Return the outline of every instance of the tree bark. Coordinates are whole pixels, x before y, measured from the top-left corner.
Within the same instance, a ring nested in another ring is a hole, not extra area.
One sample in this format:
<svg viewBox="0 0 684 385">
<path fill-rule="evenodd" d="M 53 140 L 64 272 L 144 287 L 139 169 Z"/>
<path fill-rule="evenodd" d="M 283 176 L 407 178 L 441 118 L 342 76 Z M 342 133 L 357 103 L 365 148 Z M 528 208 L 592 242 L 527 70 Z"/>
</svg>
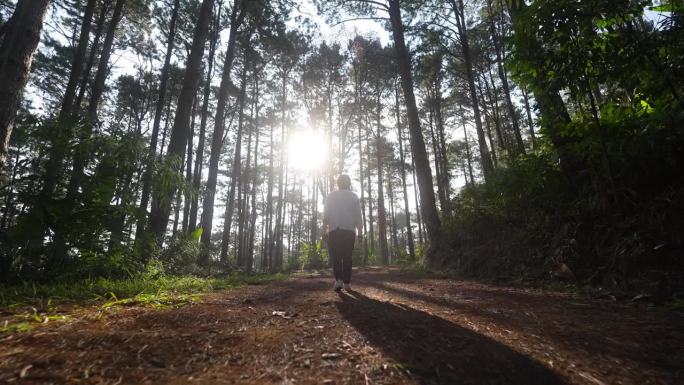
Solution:
<svg viewBox="0 0 684 385">
<path fill-rule="evenodd" d="M 363 249 L 364 252 L 363 257 L 363 264 L 367 265 L 368 261 L 369 251 L 368 243 L 369 241 L 368 236 L 368 232 L 366 220 L 366 204 L 364 184 L 364 175 L 363 156 L 362 137 L 361 132 L 362 132 L 360 120 L 359 118 L 357 122 L 358 137 L 359 159 L 359 167 L 360 193 L 360 200 L 362 211 L 363 233 L 364 240 Z M 357 98 L 358 96 L 358 90 L 357 92 Z"/>
<path fill-rule="evenodd" d="M 436 70 L 433 93 L 433 107 L 436 129 L 436 146 L 437 152 L 434 154 L 439 161 L 439 170 L 440 168 L 438 183 L 443 195 L 441 203 L 441 207 L 444 214 L 449 215 L 451 211 L 450 192 L 450 178 L 446 152 L 446 145 L 444 124 L 444 120 L 442 112 L 442 95 L 441 90 L 442 86 L 441 71 L 441 59 L 440 57 L 439 66 Z"/>
<path fill-rule="evenodd" d="M 209 52 L 207 73 L 203 93 L 201 116 L 200 126 L 198 138 L 198 146 L 196 151 L 195 166 L 192 185 L 196 195 L 192 199 L 189 222 L 189 231 L 193 231 L 196 229 L 199 203 L 199 193 L 201 185 L 206 135 L 206 130 L 209 112 L 209 102 L 211 94 L 211 86 L 215 61 L 216 48 L 218 44 L 220 19 L 222 8 L 220 2 L 214 22 Z"/>
<path fill-rule="evenodd" d="M 412 173 L 414 196 L 416 208 L 416 214 L 418 226 L 419 245 L 424 245 L 424 233 L 425 233 L 421 215 L 418 186 L 415 169 L 415 162 L 412 156 L 412 167 L 413 171 Z"/>
<path fill-rule="evenodd" d="M 438 148 L 438 143 L 435 135 L 434 124 L 434 116 L 432 103 L 430 102 L 429 110 L 428 115 L 429 119 L 428 123 L 430 136 L 430 142 L 432 149 L 434 159 L 435 171 L 437 185 L 438 197 L 442 211 L 446 211 L 447 202 L 447 198 L 441 182 L 442 180 L 442 172 L 441 167 L 440 154 Z"/>
<path fill-rule="evenodd" d="M 527 120 L 533 151 L 536 147 L 536 138 L 534 125 L 531 110 L 529 99 L 529 94 L 527 89 L 523 89 L 523 96 L 526 113 Z"/>
<path fill-rule="evenodd" d="M 230 234 L 235 204 L 236 187 L 241 179 L 241 169 L 242 161 L 241 157 L 242 139 L 244 124 L 244 110 L 246 95 L 246 85 L 247 63 L 243 63 L 243 68 L 241 78 L 241 85 L 239 98 L 238 117 L 238 126 L 231 173 L 231 181 L 230 188 L 227 199 L 226 209 L 224 215 L 224 226 L 223 230 L 220 256 L 220 260 L 223 266 L 227 266 L 228 262 L 227 258 L 230 239 Z"/>
<path fill-rule="evenodd" d="M 462 121 L 462 122 L 464 134 L 464 138 L 466 149 L 466 153 L 468 165 L 468 170 L 470 178 L 471 184 L 474 184 L 474 178 L 473 167 L 472 163 L 473 163 L 471 154 L 470 147 L 465 119 L 464 117 Z M 463 117 L 463 115 L 462 106 L 461 108 L 461 113 Z"/>
<path fill-rule="evenodd" d="M 485 93 L 482 88 L 480 79 L 478 76 L 478 88 L 482 101 L 482 110 L 484 117 L 487 137 L 489 141 L 491 152 L 492 159 L 494 167 L 498 169 L 498 160 L 496 148 L 493 138 L 492 134 L 491 125 L 491 120 L 495 120 L 495 124 L 497 125 L 497 133 L 498 131 L 498 119 L 492 119 L 489 115 L 496 115 L 496 104 L 492 108 L 493 114 L 488 111 L 487 102 L 487 96 L 489 96 L 491 102 L 493 98 L 489 92 Z M 500 155 L 503 156 L 503 149 Z M 487 87 L 487 91 L 489 91 L 489 87 Z M 501 140 L 498 141 L 501 143 Z"/>
<path fill-rule="evenodd" d="M 406 227 L 409 256 L 409 261 L 415 261 L 415 248 L 411 223 L 411 216 L 407 190 L 405 160 L 403 141 L 403 137 L 399 101 L 399 88 L 397 84 L 395 88 L 395 106 L 396 122 L 399 146 L 399 152 L 401 165 L 400 166 L 404 203 L 404 208 L 406 220 Z"/>
<path fill-rule="evenodd" d="M 495 50 L 497 71 L 503 88 L 505 100 L 516 141 L 516 153 L 521 154 L 525 154 L 525 150 L 520 127 L 517 117 L 517 113 L 512 101 L 510 89 L 508 82 L 508 78 L 503 65 L 503 58 L 501 45 L 499 41 L 499 37 L 493 17 L 493 10 L 491 0 L 487 0 L 487 5 L 489 12 L 489 30 Z"/>
<path fill-rule="evenodd" d="M 368 166 L 366 167 L 367 175 L 366 173 L 367 181 L 368 204 L 369 226 L 369 239 L 368 239 L 370 254 L 375 255 L 376 245 L 375 246 L 374 225 L 373 207 L 372 186 L 371 180 L 370 155 L 370 144 L 367 138 L 366 145 L 366 153 L 368 162 Z"/>
<path fill-rule="evenodd" d="M 85 69 L 80 69 L 77 73 L 76 68 L 79 64 L 78 59 L 80 55 L 81 45 L 81 40 L 79 42 L 72 66 L 72 71 L 69 81 L 72 81 L 71 76 L 76 75 L 76 84 L 73 91 L 75 93 L 77 87 L 79 92 L 75 100 L 69 101 L 69 89 L 67 88 L 60 113 L 60 121 L 66 122 L 67 125 L 71 124 L 75 117 L 76 113 L 80 108 L 85 92 L 90 73 L 94 64 L 96 54 L 100 39 L 103 32 L 107 12 L 107 8 L 106 4 L 102 4 L 97 23 L 96 33 L 88 57 L 87 63 L 85 63 Z M 64 162 L 68 148 L 64 140 L 70 139 L 72 132 L 61 125 L 56 133 L 56 137 L 52 141 L 50 151 L 46 163 L 41 190 L 40 199 L 41 202 L 48 202 L 54 198 L 56 185 L 62 178 L 63 169 Z M 83 56 L 83 60 L 85 60 L 89 35 L 86 35 Z M 88 10 L 86 10 L 82 28 L 86 26 L 86 22 Z"/>
<path fill-rule="evenodd" d="M 494 168 L 489 150 L 487 147 L 486 140 L 481 117 L 476 87 L 469 43 L 467 27 L 465 23 L 463 0 L 458 0 L 458 5 L 455 0 L 450 0 L 451 5 L 457 19 L 457 25 L 459 32 L 463 58 L 466 74 L 466 79 L 468 83 L 470 97 L 474 114 L 474 117 L 481 157 L 481 163 L 485 180 L 487 180 L 492 176 Z"/>
<path fill-rule="evenodd" d="M 96 23 L 96 27 L 92 45 L 91 46 L 88 55 L 88 60 L 85 68 L 80 77 L 80 81 L 78 87 L 78 93 L 73 104 L 73 108 L 74 112 L 80 111 L 90 78 L 91 73 L 96 61 L 97 54 L 99 50 L 100 43 L 102 36 L 105 31 L 105 28 L 107 16 L 111 4 L 108 2 L 102 2 L 100 5 L 100 12 Z"/>
<path fill-rule="evenodd" d="M 68 184 L 66 201 L 68 206 L 72 206 L 78 194 L 78 189 L 82 186 L 84 177 L 84 172 L 90 148 L 88 139 L 91 137 L 98 118 L 98 109 L 105 90 L 106 82 L 109 72 L 109 60 L 111 56 L 116 31 L 123 16 L 123 12 L 126 0 L 117 0 L 111 20 L 107 30 L 97 70 L 91 91 L 86 117 L 87 121 L 82 130 L 74 155 L 72 174 Z"/>
<path fill-rule="evenodd" d="M 178 100 L 176 112 L 166 157 L 170 167 L 179 173 L 181 165 L 178 161 L 184 156 L 189 129 L 190 115 L 201 73 L 201 64 L 203 57 L 204 47 L 208 34 L 214 0 L 204 0 L 201 5 L 196 29 L 194 33 L 191 50 L 189 55 L 182 87 Z M 172 186 L 168 191 L 158 191 L 153 198 L 149 224 L 151 233 L 158 247 L 162 245 L 168 221 L 171 206 L 169 206 L 178 187 Z"/>
<path fill-rule="evenodd" d="M 85 64 L 87 49 L 89 41 L 90 31 L 97 0 L 88 0 L 86 6 L 82 20 L 78 42 L 72 61 L 70 76 L 65 91 L 59 116 L 59 120 L 62 121 L 71 116 L 73 109 L 73 105 L 79 80 L 82 74 Z"/>
<path fill-rule="evenodd" d="M 497 137 L 498 147 L 502 155 L 506 148 L 506 141 L 503 135 L 503 131 L 501 127 L 501 119 L 499 113 L 499 107 L 498 103 L 497 96 L 498 91 L 495 85 L 491 72 L 490 71 L 489 76 L 491 80 L 491 87 L 486 75 L 483 74 L 482 78 L 484 79 L 486 94 L 489 97 L 492 110 L 492 117 L 494 121 L 494 125 Z M 494 152 L 494 146 L 492 143 L 492 152 Z"/>
<path fill-rule="evenodd" d="M 420 196 L 422 215 L 427 230 L 428 240 L 432 242 L 437 240 L 441 225 L 437 210 L 433 188 L 432 176 L 423 138 L 418 110 L 416 105 L 409 53 L 404 40 L 404 29 L 398 0 L 389 0 L 389 11 L 398 63 L 409 120 L 409 126 L 417 176 L 419 181 Z"/>
<path fill-rule="evenodd" d="M 250 112 L 250 123 L 248 126 L 247 153 L 244 170 L 238 184 L 242 195 L 240 209 L 239 213 L 238 249 L 237 257 L 238 261 L 238 266 L 245 268 L 247 260 L 245 251 L 247 244 L 245 237 L 248 233 L 250 204 L 249 199 L 249 189 L 251 180 L 252 168 L 251 170 L 252 145 L 254 130 L 254 126 L 251 124 L 254 120 L 255 103 L 258 101 L 253 97 Z M 256 72 L 252 75 L 256 78 Z M 242 97 L 247 97 L 246 94 Z"/>
<path fill-rule="evenodd" d="M 234 0 L 231 16 L 230 34 L 226 51 L 221 82 L 218 93 L 217 107 L 214 122 L 214 128 L 210 155 L 208 176 L 205 195 L 203 201 L 202 225 L 203 231 L 201 238 L 201 249 L 198 264 L 205 265 L 208 263 L 213 223 L 213 217 L 216 189 L 218 174 L 218 167 L 223 144 L 225 112 L 228 101 L 229 93 L 232 85 L 230 77 L 234 58 L 237 39 L 237 32 L 240 24 L 242 23 L 244 15 L 241 8 L 242 0 Z"/>
<path fill-rule="evenodd" d="M 17 112 L 22 96 L 23 91 L 29 76 L 33 55 L 39 43 L 43 24 L 43 19 L 50 0 L 19 0 L 13 14 L 4 26 L 0 48 L 0 174 L 4 168 L 5 162 L 8 151 L 9 143 Z"/>
<path fill-rule="evenodd" d="M 147 220 L 147 212 L 151 190 L 152 176 L 154 169 L 154 164 L 157 157 L 157 146 L 159 133 L 165 104 L 169 78 L 171 61 L 175 45 L 176 28 L 179 14 L 180 0 L 175 0 L 171 18 L 169 24 L 169 33 L 167 39 L 165 58 L 161 73 L 158 98 L 156 104 L 153 125 L 143 178 L 143 183 L 141 196 L 140 209 L 145 214 L 140 216 L 137 222 L 136 233 L 136 246 L 140 246 L 143 239 Z"/>
<path fill-rule="evenodd" d="M 270 271 L 271 267 L 271 245 L 272 233 L 273 211 L 273 205 L 274 176 L 273 172 L 274 168 L 274 129 L 269 130 L 270 134 L 269 159 L 269 165 L 268 170 L 269 174 L 268 179 L 268 188 L 266 215 L 265 235 L 262 239 L 262 265 L 264 269 Z"/>
<path fill-rule="evenodd" d="M 189 186 L 193 180 L 193 152 L 194 136 L 196 121 L 196 109 L 199 97 L 196 97 L 193 105 L 191 122 L 190 127 L 190 133 L 188 137 L 186 160 L 185 162 L 186 166 L 186 182 Z M 191 203 L 191 193 L 187 188 L 184 195 L 183 223 L 182 228 L 183 232 L 187 232 L 189 224 L 189 214 Z"/>
<path fill-rule="evenodd" d="M 248 240 L 247 263 L 248 271 L 251 271 L 254 261 L 255 234 L 257 211 L 256 196 L 258 177 L 258 162 L 260 138 L 259 115 L 260 117 L 259 90 L 259 76 L 255 65 L 255 74 L 254 78 L 255 82 L 254 88 L 253 103 L 255 103 L 255 116 L 253 124 L 253 129 L 256 133 L 255 147 L 254 152 L 254 164 L 251 169 L 252 173 L 251 202 L 250 227 Z"/>
<path fill-rule="evenodd" d="M 388 172 L 387 181 L 387 190 L 389 202 L 390 224 L 390 236 L 392 244 L 392 248 L 390 250 L 388 261 L 391 264 L 399 249 L 396 220 L 395 211 L 394 187 L 392 181 L 392 176 L 391 172 Z"/>
<path fill-rule="evenodd" d="M 385 204 L 384 189 L 384 151 L 382 147 L 382 142 L 383 134 L 381 119 L 381 109 L 382 109 L 380 85 L 376 85 L 377 98 L 376 103 L 376 124 L 375 151 L 377 171 L 377 178 L 378 196 L 377 200 L 378 214 L 378 242 L 380 250 L 380 262 L 384 265 L 388 264 L 389 260 L 389 254 L 387 238 L 387 216 Z"/>
</svg>

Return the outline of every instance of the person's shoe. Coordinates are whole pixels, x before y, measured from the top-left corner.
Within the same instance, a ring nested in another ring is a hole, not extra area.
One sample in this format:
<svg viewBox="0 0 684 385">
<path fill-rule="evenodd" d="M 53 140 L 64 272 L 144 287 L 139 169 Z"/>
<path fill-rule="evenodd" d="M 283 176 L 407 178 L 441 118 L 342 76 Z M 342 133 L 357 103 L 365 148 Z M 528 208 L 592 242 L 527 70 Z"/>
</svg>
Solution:
<svg viewBox="0 0 684 385">
<path fill-rule="evenodd" d="M 333 290 L 336 292 L 340 292 L 343 286 L 343 284 L 341 280 L 336 280 L 334 284 Z"/>
<path fill-rule="evenodd" d="M 352 291 L 352 289 L 349 283 L 344 283 L 343 287 L 345 291 Z"/>
</svg>

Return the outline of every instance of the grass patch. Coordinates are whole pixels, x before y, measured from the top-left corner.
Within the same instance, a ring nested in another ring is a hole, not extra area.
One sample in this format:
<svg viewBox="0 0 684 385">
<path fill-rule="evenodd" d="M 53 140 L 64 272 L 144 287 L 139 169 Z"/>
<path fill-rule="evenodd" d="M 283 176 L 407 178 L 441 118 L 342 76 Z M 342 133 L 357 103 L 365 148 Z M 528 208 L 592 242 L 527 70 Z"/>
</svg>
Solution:
<svg viewBox="0 0 684 385">
<path fill-rule="evenodd" d="M 2 325 L 0 325 L 0 333 L 19 333 L 31 331 L 34 327 L 28 322 L 10 323 L 7 321 Z"/>
<path fill-rule="evenodd" d="M 666 303 L 665 307 L 667 310 L 674 311 L 684 312 L 684 300 L 679 299 Z"/>
<path fill-rule="evenodd" d="M 133 306 L 138 305 L 155 308 L 178 308 L 189 304 L 201 302 L 201 296 L 198 294 L 180 294 L 172 292 L 162 292 L 158 294 L 139 294 L 133 297 L 121 299 L 115 298 L 106 302 L 101 306 L 101 310 L 107 310 L 107 309 L 119 306 Z"/>
<path fill-rule="evenodd" d="M 186 303 L 193 300 L 193 295 L 246 285 L 262 284 L 273 281 L 282 280 L 287 276 L 283 274 L 267 275 L 249 275 L 236 273 L 226 277 L 218 278 L 203 278 L 192 276 L 161 276 L 153 278 L 140 277 L 122 280 L 100 279 L 44 284 L 28 284 L 5 287 L 0 285 L 0 307 L 9 309 L 19 306 L 30 305 L 42 308 L 50 304 L 59 302 L 97 300 L 112 304 L 112 306 L 128 304 L 148 304 L 152 306 L 171 306 L 175 303 Z"/>
<path fill-rule="evenodd" d="M 399 266 L 403 272 L 409 273 L 416 278 L 421 279 L 463 279 L 463 276 L 456 271 L 451 269 L 439 270 L 430 269 L 421 263 L 414 263 L 414 264 L 403 266 Z"/>
</svg>

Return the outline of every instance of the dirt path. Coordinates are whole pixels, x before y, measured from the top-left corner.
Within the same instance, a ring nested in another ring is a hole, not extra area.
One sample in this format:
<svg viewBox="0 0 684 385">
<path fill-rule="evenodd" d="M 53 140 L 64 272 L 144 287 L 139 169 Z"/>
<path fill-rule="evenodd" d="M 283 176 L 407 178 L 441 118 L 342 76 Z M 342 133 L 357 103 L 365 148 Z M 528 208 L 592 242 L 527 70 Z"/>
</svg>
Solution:
<svg viewBox="0 0 684 385">
<path fill-rule="evenodd" d="M 329 277 L 301 278 L 207 295 L 202 303 L 175 309 L 158 310 L 135 307 L 118 309 L 99 318 L 91 315 L 92 309 L 71 309 L 82 316 L 72 323 L 50 323 L 31 332 L 0 336 L 0 384 L 310 384 L 653 384 L 684 384 L 684 315 L 653 309 L 646 306 L 580 299 L 569 294 L 493 286 L 468 282 L 421 278 L 395 270 L 370 270 L 355 272 L 354 293 L 333 294 Z"/>
</svg>

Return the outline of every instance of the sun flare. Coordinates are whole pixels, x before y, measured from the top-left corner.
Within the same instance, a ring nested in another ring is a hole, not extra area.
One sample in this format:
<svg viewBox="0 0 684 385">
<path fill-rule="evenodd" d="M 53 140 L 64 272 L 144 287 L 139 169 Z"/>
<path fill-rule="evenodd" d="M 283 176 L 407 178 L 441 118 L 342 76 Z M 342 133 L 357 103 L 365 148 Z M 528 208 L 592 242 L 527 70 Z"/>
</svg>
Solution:
<svg viewBox="0 0 684 385">
<path fill-rule="evenodd" d="M 295 132 L 290 138 L 288 151 L 289 159 L 289 164 L 291 168 L 302 171 L 311 172 L 319 171 L 323 168 L 326 158 L 326 154 L 323 135 L 321 133 L 311 130 Z"/>
</svg>

